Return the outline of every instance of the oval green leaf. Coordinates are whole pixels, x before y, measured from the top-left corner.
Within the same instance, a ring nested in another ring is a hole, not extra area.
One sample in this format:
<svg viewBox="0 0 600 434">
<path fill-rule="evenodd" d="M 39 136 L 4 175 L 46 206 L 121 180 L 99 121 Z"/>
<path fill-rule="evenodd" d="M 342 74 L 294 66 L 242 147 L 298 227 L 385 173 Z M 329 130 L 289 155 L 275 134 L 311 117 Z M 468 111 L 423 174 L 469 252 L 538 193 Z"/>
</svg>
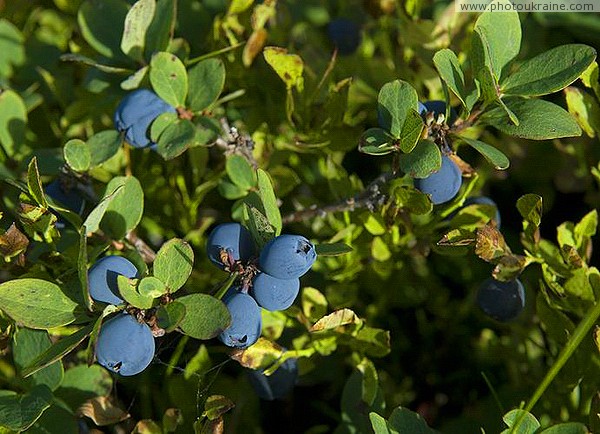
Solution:
<svg viewBox="0 0 600 434">
<path fill-rule="evenodd" d="M 419 141 L 417 145 L 411 153 L 400 155 L 399 160 L 400 169 L 405 173 L 414 178 L 425 178 L 434 172 L 440 169 L 442 162 L 440 149 L 438 147 L 432 140 L 424 139 Z"/>
<path fill-rule="evenodd" d="M 488 144 L 478 140 L 462 137 L 459 138 L 472 147 L 484 156 L 484 158 L 496 168 L 500 170 L 504 170 L 508 168 L 510 164 L 508 157 L 498 149 Z"/>
<path fill-rule="evenodd" d="M 81 32 L 85 40 L 99 53 L 107 58 L 123 57 L 120 45 L 123 32 L 123 24 L 128 11 L 128 4 L 122 0 L 86 0 L 79 9 L 78 14 L 78 21 Z"/>
<path fill-rule="evenodd" d="M 65 145 L 63 151 L 64 158 L 67 163 L 74 171 L 81 172 L 87 171 L 89 169 L 91 162 L 91 155 L 88 146 L 82 140 L 76 139 L 71 139 Z"/>
<path fill-rule="evenodd" d="M 191 247 L 186 241 L 179 239 L 171 239 L 162 246 L 157 254 L 153 267 L 153 274 L 169 288 L 170 292 L 175 292 L 186 283 L 192 271 L 194 260 L 194 253 Z"/>
<path fill-rule="evenodd" d="M 182 297 L 177 299 L 177 302 L 181 303 L 185 306 L 186 314 L 180 324 L 180 328 L 183 333 L 193 338 L 204 340 L 214 338 L 227 328 L 231 323 L 231 316 L 226 306 L 218 299 L 207 294 L 196 293 Z"/>
<path fill-rule="evenodd" d="M 8 281 L 0 284 L 0 305 L 2 310 L 14 320 L 28 327 L 36 329 L 46 329 L 71 324 L 76 318 L 75 313 L 78 307 L 77 303 L 66 296 L 61 290 L 59 286 L 51 282 L 34 278 L 25 278 Z"/>
<path fill-rule="evenodd" d="M 197 112 L 204 110 L 216 101 L 222 91 L 224 86 L 226 73 L 224 63 L 219 59 L 205 59 L 200 62 L 189 70 L 189 92 L 188 99 L 189 107 L 192 111 Z"/>
<path fill-rule="evenodd" d="M 172 106 L 177 107 L 184 106 L 188 90 L 188 76 L 184 65 L 180 59 L 175 55 L 167 52 L 160 52 L 151 57 L 149 77 L 152 86 L 157 95 Z"/>
</svg>

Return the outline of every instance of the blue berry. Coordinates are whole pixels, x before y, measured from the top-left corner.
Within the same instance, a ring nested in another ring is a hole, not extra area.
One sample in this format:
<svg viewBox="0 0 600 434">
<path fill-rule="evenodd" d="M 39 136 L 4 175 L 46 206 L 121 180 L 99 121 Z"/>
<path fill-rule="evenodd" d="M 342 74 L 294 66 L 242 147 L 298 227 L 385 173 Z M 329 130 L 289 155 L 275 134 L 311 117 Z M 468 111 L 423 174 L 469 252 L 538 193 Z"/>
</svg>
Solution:
<svg viewBox="0 0 600 434">
<path fill-rule="evenodd" d="M 427 112 L 427 108 L 422 102 L 418 101 L 418 111 L 420 115 L 422 115 Z"/>
<path fill-rule="evenodd" d="M 489 277 L 480 287 L 477 296 L 477 303 L 484 313 L 494 319 L 503 322 L 509 321 L 515 319 L 521 312 L 525 305 L 525 294 L 523 285 L 518 279 L 506 282 L 502 282 Z"/>
<path fill-rule="evenodd" d="M 124 376 L 136 375 L 144 370 L 153 360 L 155 351 L 155 344 L 152 332 L 147 324 L 138 322 L 134 317 L 128 314 L 120 314 L 102 324 L 96 344 L 96 356 L 99 364 L 114 372 Z"/>
<path fill-rule="evenodd" d="M 149 133 L 149 128 L 153 120 L 163 113 L 176 113 L 176 109 L 164 101 L 153 92 L 147 89 L 138 89 L 130 93 L 122 99 L 114 114 L 114 123 L 117 130 L 121 132 L 125 132 L 125 139 L 131 145 L 137 148 L 143 148 L 157 145 L 150 140 Z"/>
<path fill-rule="evenodd" d="M 119 295 L 117 280 L 117 275 L 123 275 L 129 278 L 136 278 L 138 271 L 134 264 L 125 258 L 120 256 L 106 256 L 95 263 L 88 272 L 89 289 L 90 295 L 94 300 L 116 305 L 124 302 Z"/>
<path fill-rule="evenodd" d="M 266 273 L 278 279 L 292 279 L 297 278 L 305 274 L 311 267 L 315 261 L 317 256 L 314 245 L 310 241 L 304 237 L 299 235 L 280 235 L 267 243 L 263 248 L 261 252 L 259 261 L 261 270 Z"/>
<path fill-rule="evenodd" d="M 487 197 L 483 196 L 476 196 L 474 197 L 470 197 L 465 200 L 464 205 L 465 206 L 476 204 L 485 205 L 490 205 L 496 207 L 496 214 L 494 218 L 496 222 L 497 228 L 499 229 L 501 225 L 501 217 L 498 208 L 497 204 L 491 199 Z"/>
<path fill-rule="evenodd" d="M 220 268 L 225 268 L 221 258 L 221 254 L 222 250 L 226 250 L 234 260 L 248 261 L 255 253 L 255 246 L 251 235 L 249 231 L 239 223 L 226 223 L 219 225 L 213 229 L 209 236 L 207 243 L 207 253 L 210 260 Z"/>
<path fill-rule="evenodd" d="M 330 39 L 337 48 L 340 55 L 349 55 L 355 52 L 360 44 L 361 40 L 360 28 L 358 24 L 348 19 L 342 18 L 336 18 L 329 23 L 327 27 L 327 34 Z"/>
<path fill-rule="evenodd" d="M 227 346 L 238 348 L 245 348 L 255 343 L 258 339 L 261 333 L 261 329 L 262 325 L 260 308 L 256 302 L 250 295 L 234 290 L 230 290 L 225 296 L 222 301 L 227 306 L 232 318 L 231 325 L 219 335 L 219 339 Z"/>
<path fill-rule="evenodd" d="M 299 293 L 300 283 L 299 278 L 291 279 L 280 279 L 273 277 L 266 273 L 259 273 L 253 280 L 252 295 L 260 306 L 270 311 L 285 310 L 291 306 Z"/>
<path fill-rule="evenodd" d="M 85 205 L 85 200 L 75 188 L 68 189 L 63 186 L 59 180 L 55 180 L 46 186 L 45 191 L 46 194 L 65 208 L 70 210 L 78 214 L 82 215 Z"/>
<path fill-rule="evenodd" d="M 443 154 L 441 168 L 436 172 L 423 179 L 414 179 L 414 186 L 422 192 L 429 195 L 434 205 L 443 203 L 452 200 L 458 192 L 462 183 L 462 175 L 460 170 L 456 164 L 448 157 Z"/>
<path fill-rule="evenodd" d="M 267 377 L 262 371 L 256 370 L 250 370 L 248 373 L 249 380 L 256 393 L 261 399 L 270 401 L 282 398 L 292 390 L 297 380 L 298 374 L 297 359 L 289 358 L 271 375 Z"/>
</svg>

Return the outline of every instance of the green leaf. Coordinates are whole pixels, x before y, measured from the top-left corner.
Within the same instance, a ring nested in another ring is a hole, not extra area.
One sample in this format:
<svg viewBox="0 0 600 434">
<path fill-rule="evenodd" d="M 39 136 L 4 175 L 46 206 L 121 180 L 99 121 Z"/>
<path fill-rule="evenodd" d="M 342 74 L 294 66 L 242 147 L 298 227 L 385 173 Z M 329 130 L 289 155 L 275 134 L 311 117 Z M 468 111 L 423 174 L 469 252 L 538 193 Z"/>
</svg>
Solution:
<svg viewBox="0 0 600 434">
<path fill-rule="evenodd" d="M 337 256 L 345 254 L 353 251 L 353 248 L 342 242 L 337 243 L 323 244 L 319 244 L 315 246 L 315 250 L 319 256 Z"/>
<path fill-rule="evenodd" d="M 166 52 L 158 52 L 152 56 L 150 63 L 150 71 L 149 75 L 152 86 L 157 95 L 169 104 L 175 107 L 185 106 L 185 102 L 188 90 L 188 76 L 184 65 L 176 55 Z"/>
<path fill-rule="evenodd" d="M 424 215 L 430 213 L 433 209 L 433 205 L 427 194 L 424 193 L 414 188 L 401 184 L 397 185 L 392 182 L 390 189 L 390 194 L 393 199 L 396 206 L 400 208 L 406 208 L 411 213 L 418 215 Z"/>
<path fill-rule="evenodd" d="M 137 178 L 130 176 L 126 177 L 122 176 L 118 176 L 111 179 L 106 188 L 105 197 L 115 193 L 108 205 L 100 226 L 105 233 L 114 239 L 122 239 L 128 232 L 136 227 L 142 218 L 144 206 L 143 190 Z"/>
<path fill-rule="evenodd" d="M 413 178 L 425 178 L 437 171 L 441 168 L 442 158 L 440 150 L 436 144 L 432 141 L 427 139 L 421 139 L 418 143 L 414 150 L 408 154 L 401 154 L 399 157 L 399 166 L 402 171 Z"/>
<path fill-rule="evenodd" d="M 361 399 L 369 406 L 373 405 L 374 401 L 376 397 L 379 385 L 379 380 L 377 371 L 372 361 L 367 358 L 363 358 L 363 360 L 357 365 L 357 369 L 362 373 L 363 377 Z"/>
<path fill-rule="evenodd" d="M 451 49 L 442 49 L 435 53 L 433 57 L 433 62 L 441 78 L 446 84 L 450 90 L 454 93 L 464 106 L 467 107 L 466 102 L 468 96 L 465 87 L 465 81 L 463 72 L 456 54 Z"/>
<path fill-rule="evenodd" d="M 497 169 L 504 170 L 508 168 L 510 164 L 508 157 L 502 152 L 496 148 L 488 144 L 478 140 L 464 137 L 460 137 L 460 139 L 472 147 L 485 157 L 485 159 Z"/>
<path fill-rule="evenodd" d="M 90 159 L 90 167 L 95 167 L 107 161 L 117 153 L 123 141 L 120 133 L 115 130 L 105 130 L 97 133 L 90 137 L 86 142 L 89 149 Z"/>
<path fill-rule="evenodd" d="M 165 284 L 159 279 L 152 276 L 148 276 L 141 279 L 138 284 L 137 290 L 142 296 L 156 298 L 160 297 L 168 292 Z"/>
<path fill-rule="evenodd" d="M 157 0 L 155 9 L 154 18 L 149 28 L 146 33 L 146 37 L 145 48 L 146 58 L 150 58 L 155 52 L 166 51 L 169 45 L 176 22 L 176 2 L 173 0 Z"/>
<path fill-rule="evenodd" d="M 502 107 L 495 108 L 487 112 L 482 116 L 481 121 L 496 128 L 506 134 L 516 137 L 537 140 L 542 140 L 566 137 L 572 137 L 581 135 L 581 129 L 573 117 L 561 107 L 547 101 L 535 99 L 525 99 L 517 97 L 508 97 L 503 99 L 507 107 L 512 111 L 520 121 L 519 125 L 514 125 Z"/>
<path fill-rule="evenodd" d="M 538 434 L 590 434 L 590 432 L 584 424 L 575 422 L 568 422 L 566 423 L 561 423 L 545 429 Z"/>
<path fill-rule="evenodd" d="M 137 285 L 140 281 L 137 279 L 131 279 L 123 275 L 118 275 L 117 278 L 118 290 L 122 298 L 131 305 L 140 309 L 150 309 L 153 305 L 154 300 L 153 297 L 147 295 L 143 295 L 137 291 Z"/>
<path fill-rule="evenodd" d="M 401 133 L 399 147 L 402 152 L 407 153 L 411 152 L 417 144 L 421 136 L 421 134 L 424 128 L 424 124 L 420 114 L 415 109 L 410 109 L 407 114 Z"/>
<path fill-rule="evenodd" d="M 327 300 L 323 294 L 315 288 L 309 287 L 303 287 L 301 295 L 301 304 L 304 315 L 311 321 L 315 321 L 324 316 L 327 311 Z"/>
<path fill-rule="evenodd" d="M 212 58 L 204 60 L 200 62 L 189 70 L 189 87 L 188 104 L 190 109 L 195 112 L 199 112 L 207 108 L 214 103 L 222 92 L 225 82 L 226 73 L 224 64 L 221 60 Z"/>
<path fill-rule="evenodd" d="M 252 4 L 254 0 L 232 0 L 229 6 L 228 11 L 228 15 L 231 15 L 238 14 L 244 11 L 249 8 Z"/>
<path fill-rule="evenodd" d="M 490 66 L 495 77 L 498 80 L 502 79 L 503 70 L 508 63 L 517 56 L 520 50 L 521 42 L 521 26 L 518 13 L 511 6 L 513 5 L 507 0 L 495 0 L 488 5 L 488 9 L 477 19 L 475 26 L 475 31 L 485 36 L 489 48 L 490 62 Z M 498 12 L 500 7 L 509 8 L 507 12 Z M 489 9 L 495 7 L 494 13 Z"/>
<path fill-rule="evenodd" d="M 195 339 L 207 340 L 217 336 L 231 324 L 231 316 L 226 306 L 219 300 L 207 294 L 194 293 L 177 299 L 176 301 L 183 304 L 186 310 L 186 314 L 180 324 L 180 328 L 183 333 Z"/>
<path fill-rule="evenodd" d="M 51 390 L 46 385 L 37 385 L 26 394 L 18 395 L 13 392 L 5 391 L 8 393 L 0 393 L 0 427 L 4 427 L 19 432 L 27 429 L 34 423 L 51 404 L 53 399 Z"/>
<path fill-rule="evenodd" d="M 186 309 L 184 304 L 177 301 L 174 301 L 168 304 L 159 306 L 156 312 L 157 323 L 160 328 L 164 329 L 166 333 L 173 331 L 179 326 L 186 314 Z"/>
<path fill-rule="evenodd" d="M 256 194 L 250 194 L 244 199 L 243 216 L 244 222 L 251 233 L 256 244 L 261 248 L 269 241 L 275 237 L 275 230 L 274 228 L 265 215 L 262 205 Z"/>
<path fill-rule="evenodd" d="M 423 434 L 436 434 L 435 430 L 429 428 L 422 416 L 405 408 L 397 407 L 390 416 L 388 423 L 390 428 L 400 433 Z"/>
<path fill-rule="evenodd" d="M 385 84 L 380 90 L 378 97 L 378 107 L 379 123 L 382 128 L 390 133 L 395 138 L 400 138 L 407 117 L 411 109 L 418 110 L 418 97 L 416 91 L 411 85 L 404 81 L 400 80 L 395 80 Z"/>
<path fill-rule="evenodd" d="M 530 413 L 524 410 L 515 409 L 510 411 L 503 416 L 503 421 L 509 428 L 513 428 L 517 421 L 521 420 L 521 421 L 517 429 L 512 431 L 513 434 L 534 434 L 540 426 L 540 424 L 536 418 Z M 512 430 L 505 430 L 502 434 L 508 434 Z"/>
<path fill-rule="evenodd" d="M 99 203 L 90 213 L 82 225 L 82 227 L 85 227 L 85 230 L 92 233 L 97 231 L 102 220 L 105 214 L 108 207 L 123 187 L 121 186 L 117 189 L 116 189 L 109 194 L 104 196 Z"/>
<path fill-rule="evenodd" d="M 47 332 L 42 330 L 34 330 L 26 328 L 19 328 L 13 336 L 14 341 L 12 348 L 15 366 L 20 370 L 23 377 L 26 377 L 22 370 L 40 355 L 50 348 L 52 344 Z M 47 364 L 45 368 L 40 370 L 27 381 L 28 387 L 43 384 L 54 390 L 59 386 L 62 381 L 64 372 L 62 363 L 57 359 L 53 363 Z"/>
<path fill-rule="evenodd" d="M 541 223 L 542 207 L 542 197 L 538 195 L 534 194 L 526 194 L 518 199 L 516 205 L 519 212 L 525 221 L 531 223 L 538 228 Z"/>
<path fill-rule="evenodd" d="M 3 311 L 16 321 L 28 327 L 36 329 L 47 329 L 53 327 L 63 326 L 72 323 L 76 318 L 75 313 L 78 305 L 66 296 L 57 285 L 51 282 L 34 278 L 23 278 L 0 283 L 0 305 Z"/>
<path fill-rule="evenodd" d="M 490 48 L 485 35 L 476 29 L 471 36 L 471 57 L 472 69 L 482 96 L 483 100 L 486 104 L 499 99 L 498 88 L 498 78 L 494 75 L 491 64 Z"/>
<path fill-rule="evenodd" d="M 75 62 L 84 64 L 95 68 L 102 72 L 113 74 L 124 74 L 131 73 L 132 70 L 125 68 L 115 66 L 107 65 L 99 63 L 95 60 L 83 55 L 74 53 L 67 53 L 60 56 L 60 60 L 67 62 Z"/>
<path fill-rule="evenodd" d="M 42 353 L 29 362 L 22 370 L 23 377 L 27 377 L 31 375 L 61 359 L 77 347 L 83 340 L 89 336 L 93 328 L 93 323 L 81 328 L 72 334 L 62 338 L 50 346 Z"/>
<path fill-rule="evenodd" d="M 162 246 L 156 256 L 153 267 L 153 275 L 164 283 L 169 288 L 170 292 L 174 292 L 181 288 L 187 281 L 192 271 L 194 262 L 194 253 L 191 247 L 186 241 L 179 239 L 171 239 Z"/>
<path fill-rule="evenodd" d="M 226 179 L 221 179 L 217 187 L 220 195 L 229 200 L 234 200 L 242 198 L 248 195 L 248 191 L 239 187 L 236 185 L 230 182 Z"/>
<path fill-rule="evenodd" d="M 146 76 L 147 72 L 148 72 L 149 66 L 145 65 L 123 80 L 120 84 L 121 89 L 126 90 L 133 90 L 139 87 Z"/>
<path fill-rule="evenodd" d="M 29 192 L 34 200 L 42 207 L 47 209 L 48 204 L 46 199 L 44 193 L 38 169 L 37 162 L 37 157 L 33 157 L 30 162 L 28 166 L 27 183 Z"/>
<path fill-rule="evenodd" d="M 501 83 L 502 93 L 509 95 L 532 96 L 540 96 L 559 91 L 575 81 L 592 63 L 596 57 L 596 51 L 591 47 L 581 44 L 570 44 L 556 47 L 544 52 L 537 56 L 522 63 L 517 70 L 506 77 Z"/>
<path fill-rule="evenodd" d="M 371 357 L 384 357 L 391 352 L 391 345 L 390 332 L 383 329 L 367 326 L 363 326 L 357 333 L 352 336 L 351 347 L 356 351 L 358 351 Z"/>
<path fill-rule="evenodd" d="M 375 434 L 392 434 L 392 432 L 388 429 L 387 422 L 383 417 L 374 412 L 369 413 L 369 418 L 371 422 L 373 430 Z"/>
<path fill-rule="evenodd" d="M 257 182 L 255 173 L 252 167 L 245 157 L 237 155 L 232 155 L 227 158 L 226 165 L 226 171 L 231 181 L 243 190 L 248 190 L 256 186 Z"/>
<path fill-rule="evenodd" d="M 277 203 L 277 199 L 275 195 L 272 182 L 270 176 L 262 169 L 257 169 L 258 185 L 258 194 L 262 203 L 266 216 L 270 225 L 274 228 L 276 237 L 281 234 L 282 226 L 282 220 L 280 211 Z"/>
<path fill-rule="evenodd" d="M 358 148 L 360 152 L 371 155 L 386 155 L 398 149 L 395 143 L 395 139 L 384 130 L 380 128 L 371 128 L 363 132 L 359 140 Z"/>
<path fill-rule="evenodd" d="M 25 104 L 21 97 L 15 92 L 11 90 L 3 90 L 0 94 L 0 144 L 9 156 L 13 156 L 17 151 L 25 142 L 25 127 L 27 123 L 27 112 Z"/>
<path fill-rule="evenodd" d="M 0 77 L 10 77 L 13 73 L 13 68 L 21 65 L 26 61 L 24 42 L 24 37 L 17 27 L 6 19 L 0 19 L 0 53 L 4 53 L 0 60 Z"/>
<path fill-rule="evenodd" d="M 166 112 L 161 114 L 157 117 L 152 122 L 150 129 L 150 137 L 153 142 L 157 143 L 161 135 L 167 127 L 176 122 L 179 116 L 175 113 Z"/>
<path fill-rule="evenodd" d="M 82 34 L 85 40 L 100 54 L 108 58 L 115 58 L 122 57 L 122 53 L 120 49 L 120 44 L 123 32 L 123 26 L 128 10 L 128 6 L 126 2 L 122 0 L 85 0 L 79 9 L 78 14 L 78 23 Z"/>
<path fill-rule="evenodd" d="M 83 140 L 75 139 L 71 139 L 64 145 L 63 152 L 64 158 L 68 165 L 76 172 L 84 172 L 89 169 L 91 162 L 91 156 L 89 148 Z"/>
<path fill-rule="evenodd" d="M 288 91 L 295 87 L 298 92 L 302 92 L 304 88 L 303 72 L 304 66 L 304 62 L 300 56 L 293 54 L 288 54 L 287 50 L 283 48 L 270 46 L 263 49 L 263 54 L 266 61 L 283 81 L 285 84 Z"/>
<path fill-rule="evenodd" d="M 192 145 L 194 144 L 196 133 L 196 129 L 194 125 L 190 120 L 184 119 L 177 119 L 166 127 L 160 135 L 158 142 L 158 152 L 165 160 L 169 160 L 175 158 L 180 155 Z"/>
<path fill-rule="evenodd" d="M 230 410 L 236 406 L 233 401 L 226 397 L 221 395 L 212 395 L 207 398 L 204 408 L 204 412 L 202 413 L 202 417 L 206 417 L 210 420 L 215 420 L 219 418 L 223 415 Z"/>
<path fill-rule="evenodd" d="M 595 137 L 597 134 L 600 135 L 600 106 L 597 100 L 586 92 L 576 87 L 569 86 L 565 90 L 566 100 L 569 113 L 574 116 L 576 120 L 585 133 L 590 137 Z"/>
<path fill-rule="evenodd" d="M 122 51 L 131 58 L 139 61 L 143 60 L 146 34 L 154 16 L 156 4 L 155 0 L 138 0 L 127 13 L 124 24 L 124 28 L 120 46 Z"/>
</svg>

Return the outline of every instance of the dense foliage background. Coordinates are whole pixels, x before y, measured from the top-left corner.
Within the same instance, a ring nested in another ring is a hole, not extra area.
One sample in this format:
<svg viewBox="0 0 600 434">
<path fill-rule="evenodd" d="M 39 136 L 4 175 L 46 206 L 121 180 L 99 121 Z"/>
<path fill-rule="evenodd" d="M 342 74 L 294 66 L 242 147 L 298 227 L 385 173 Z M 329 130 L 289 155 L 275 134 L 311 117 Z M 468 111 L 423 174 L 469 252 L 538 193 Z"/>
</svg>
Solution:
<svg viewBox="0 0 600 434">
<path fill-rule="evenodd" d="M 554 425 L 555 433 L 600 432 L 600 361 L 596 331 L 600 291 L 597 250 L 593 249 L 600 195 L 600 87 L 594 49 L 600 42 L 600 17 L 594 14 L 455 14 L 453 2 L 420 0 L 311 1 L 193 0 L 35 0 L 0 2 L 0 256 L 0 432 L 62 433 L 91 432 L 339 432 L 429 432 L 425 424 L 444 433 L 497 432 L 518 424 L 513 432 L 533 433 Z M 304 235 L 316 244 L 319 256 L 311 271 L 301 278 L 302 291 L 293 307 L 282 312 L 263 311 L 263 339 L 245 351 L 234 351 L 213 338 L 230 318 L 219 299 L 232 281 L 206 258 L 206 238 L 215 224 L 241 220 L 261 243 L 280 232 Z M 122 377 L 91 363 L 100 320 L 116 309 L 90 300 L 85 272 L 104 252 L 126 256 L 140 269 L 164 282 L 162 293 L 143 297 L 124 282 L 118 285 L 129 305 L 159 314 L 159 326 L 168 333 L 156 339 L 157 352 L 151 366 L 138 376 Z M 179 111 L 154 123 L 149 133 L 158 150 L 131 148 L 113 126 L 113 112 L 128 90 L 150 88 Z M 516 320 L 504 323 L 489 318 L 476 306 L 477 289 L 493 273 L 500 280 L 520 279 L 526 290 L 526 306 Z M 247 369 L 266 368 L 281 355 L 281 345 L 297 360 L 300 371 L 295 389 L 282 400 L 260 401 L 247 379 Z M 465 179 L 454 200 L 437 206 L 412 186 L 415 172 L 422 178 L 439 168 L 441 151 L 455 151 Z M 87 200 L 81 216 L 55 203 L 43 189 L 59 176 Z M 417 116 L 417 99 L 448 101 L 446 116 Z M 501 227 L 495 224 L 493 206 L 461 208 L 467 196 L 492 197 L 501 216 Z M 166 306 L 179 299 L 187 307 L 185 315 Z M 355 25 L 340 30 L 331 24 L 342 17 Z M 164 264 L 153 267 L 157 252 Z"/>
</svg>

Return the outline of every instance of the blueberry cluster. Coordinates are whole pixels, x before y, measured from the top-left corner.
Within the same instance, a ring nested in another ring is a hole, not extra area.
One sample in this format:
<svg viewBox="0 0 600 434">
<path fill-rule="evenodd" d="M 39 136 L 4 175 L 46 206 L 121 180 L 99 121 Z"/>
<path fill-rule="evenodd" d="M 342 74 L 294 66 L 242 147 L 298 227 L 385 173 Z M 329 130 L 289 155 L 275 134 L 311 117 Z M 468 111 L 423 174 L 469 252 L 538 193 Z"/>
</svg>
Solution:
<svg viewBox="0 0 600 434">
<path fill-rule="evenodd" d="M 123 312 L 103 323 L 100 329 L 96 343 L 96 356 L 99 363 L 108 369 L 123 376 L 135 375 L 141 372 L 150 364 L 154 357 L 155 349 L 154 336 L 149 326 L 144 322 L 139 321 L 129 313 Z M 120 304 L 124 302 L 119 295 L 117 281 L 118 274 L 132 279 L 138 275 L 138 271 L 134 264 L 122 256 L 106 256 L 94 263 L 88 272 L 88 276 L 90 296 L 96 301 L 112 304 Z"/>
<path fill-rule="evenodd" d="M 309 270 L 316 259 L 316 252 L 313 244 L 304 237 L 297 235 L 281 235 L 271 240 L 264 246 L 256 263 L 256 249 L 249 231 L 238 223 L 225 223 L 217 226 L 210 234 L 207 244 L 208 257 L 217 266 L 227 271 L 239 271 L 241 275 L 241 284 L 231 288 L 222 299 L 232 315 L 232 322 L 229 328 L 222 332 L 219 338 L 225 345 L 238 348 L 245 348 L 256 342 L 261 332 L 261 320 L 260 307 L 271 311 L 284 310 L 291 306 L 298 294 L 300 286 L 299 278 Z"/>
<path fill-rule="evenodd" d="M 137 148 L 147 148 L 156 149 L 156 143 L 153 143 L 149 137 L 149 128 L 153 121 L 160 115 L 164 113 L 176 113 L 176 109 L 164 101 L 153 92 L 147 89 L 139 89 L 131 92 L 121 100 L 114 114 L 114 120 L 115 128 L 120 132 L 125 133 L 125 139 L 131 145 Z"/>
</svg>

